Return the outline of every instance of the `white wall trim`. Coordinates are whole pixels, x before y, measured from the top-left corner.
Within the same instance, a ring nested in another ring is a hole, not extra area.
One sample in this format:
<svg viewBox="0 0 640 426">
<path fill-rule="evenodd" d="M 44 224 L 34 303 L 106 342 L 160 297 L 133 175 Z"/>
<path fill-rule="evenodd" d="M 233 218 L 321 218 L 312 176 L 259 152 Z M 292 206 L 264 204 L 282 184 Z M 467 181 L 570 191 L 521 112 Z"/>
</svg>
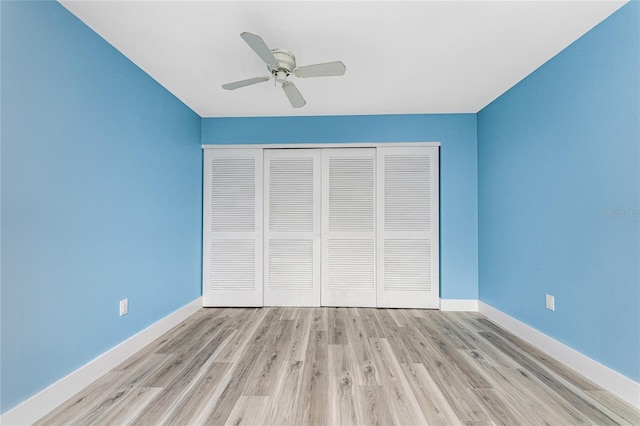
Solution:
<svg viewBox="0 0 640 426">
<path fill-rule="evenodd" d="M 202 307 L 202 300 L 200 296 L 199 298 L 182 307 L 104 353 L 96 358 L 0 416 L 0 424 L 5 426 L 14 425 L 28 425 L 32 424 L 97 379 L 112 369 L 195 312 Z"/>
<path fill-rule="evenodd" d="M 440 299 L 440 311 L 453 311 L 474 312 L 478 312 L 478 300 L 474 299 Z"/>
<path fill-rule="evenodd" d="M 499 310 L 479 300 L 478 306 L 481 313 L 491 320 L 564 364 L 635 407 L 640 408 L 640 384 L 629 378 L 607 367 L 579 352 Z"/>
<path fill-rule="evenodd" d="M 441 146 L 441 142 L 383 142 L 379 143 L 359 142 L 348 142 L 346 143 L 311 143 L 271 144 L 219 144 L 205 144 L 201 145 L 203 149 L 253 148 L 268 149 L 301 148 L 359 148 L 366 147 L 370 148 L 377 147 L 399 147 L 403 146 L 410 147 L 426 147 Z"/>
</svg>

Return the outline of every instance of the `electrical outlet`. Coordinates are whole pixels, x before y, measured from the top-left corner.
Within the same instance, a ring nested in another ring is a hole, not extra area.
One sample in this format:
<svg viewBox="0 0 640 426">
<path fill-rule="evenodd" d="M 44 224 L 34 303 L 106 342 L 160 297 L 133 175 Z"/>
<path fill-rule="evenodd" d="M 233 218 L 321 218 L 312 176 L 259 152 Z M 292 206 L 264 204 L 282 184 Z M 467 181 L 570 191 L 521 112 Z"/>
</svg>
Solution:
<svg viewBox="0 0 640 426">
<path fill-rule="evenodd" d="M 119 315 L 122 316 L 128 313 L 128 299 L 124 299 L 120 301 L 119 308 Z"/>
<path fill-rule="evenodd" d="M 552 311 L 555 311 L 555 301 L 554 296 L 547 294 L 546 295 L 546 308 Z"/>
</svg>

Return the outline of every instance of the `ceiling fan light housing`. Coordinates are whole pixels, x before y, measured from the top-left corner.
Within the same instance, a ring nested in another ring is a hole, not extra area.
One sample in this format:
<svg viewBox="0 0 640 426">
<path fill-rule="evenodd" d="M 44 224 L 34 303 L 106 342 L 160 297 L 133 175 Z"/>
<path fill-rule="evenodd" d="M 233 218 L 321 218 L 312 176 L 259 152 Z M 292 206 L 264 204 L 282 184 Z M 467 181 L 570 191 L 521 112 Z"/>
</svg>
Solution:
<svg viewBox="0 0 640 426">
<path fill-rule="evenodd" d="M 273 73 L 277 82 L 279 83 L 283 83 L 287 81 L 287 78 L 289 74 L 285 71 L 274 71 Z"/>
</svg>

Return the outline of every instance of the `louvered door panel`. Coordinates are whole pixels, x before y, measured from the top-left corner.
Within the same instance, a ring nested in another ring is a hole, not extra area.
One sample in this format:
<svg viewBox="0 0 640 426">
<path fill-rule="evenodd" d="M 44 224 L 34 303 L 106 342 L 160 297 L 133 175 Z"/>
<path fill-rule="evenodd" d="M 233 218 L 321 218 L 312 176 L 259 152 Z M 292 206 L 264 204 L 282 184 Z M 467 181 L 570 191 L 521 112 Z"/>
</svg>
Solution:
<svg viewBox="0 0 640 426">
<path fill-rule="evenodd" d="M 329 244 L 328 251 L 329 255 L 328 262 L 328 282 L 329 290 L 358 290 L 369 291 L 374 290 L 375 280 L 375 242 L 371 239 L 355 240 L 357 239 L 329 239 Z"/>
<path fill-rule="evenodd" d="M 263 253 L 262 244 L 262 149 L 221 149 L 204 151 L 203 245 L 203 306 L 262 306 L 263 283 L 262 278 Z"/>
<path fill-rule="evenodd" d="M 324 149 L 322 153 L 323 176 L 322 181 L 322 233 L 322 305 L 327 306 L 339 306 L 368 307 L 376 305 L 376 255 L 376 241 L 375 230 L 376 212 L 375 205 L 376 194 L 375 190 L 376 150 L 372 148 L 360 148 L 356 149 Z"/>
<path fill-rule="evenodd" d="M 437 147 L 384 147 L 377 150 L 378 205 L 377 210 L 378 236 L 377 289 L 377 303 L 378 307 L 439 308 L 438 229 L 438 170 L 439 160 Z"/>
<path fill-rule="evenodd" d="M 265 154 L 264 193 L 265 197 L 265 274 L 264 303 L 268 306 L 320 306 L 320 195 L 321 151 L 314 149 L 266 149 Z"/>
</svg>

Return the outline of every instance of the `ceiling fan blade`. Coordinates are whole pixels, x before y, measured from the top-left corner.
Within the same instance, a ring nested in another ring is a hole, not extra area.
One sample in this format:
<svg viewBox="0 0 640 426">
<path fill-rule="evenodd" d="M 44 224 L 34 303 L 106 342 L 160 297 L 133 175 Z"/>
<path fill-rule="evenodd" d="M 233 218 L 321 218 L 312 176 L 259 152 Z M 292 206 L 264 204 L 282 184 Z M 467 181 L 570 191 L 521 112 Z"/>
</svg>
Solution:
<svg viewBox="0 0 640 426">
<path fill-rule="evenodd" d="M 305 106 L 306 102 L 297 88 L 294 83 L 287 81 L 283 83 L 282 87 L 291 104 L 295 108 L 299 108 Z"/>
<path fill-rule="evenodd" d="M 249 79 L 223 84 L 221 88 L 228 90 L 232 90 L 243 87 L 263 82 L 270 80 L 271 76 L 264 76 L 262 77 L 257 77 Z"/>
<path fill-rule="evenodd" d="M 255 34 L 247 32 L 242 32 L 241 36 L 245 41 L 267 65 L 276 66 L 278 65 L 278 62 L 269 48 L 261 37 Z"/>
<path fill-rule="evenodd" d="M 346 66 L 340 61 L 334 61 L 336 62 L 331 62 L 298 67 L 293 70 L 296 76 L 304 78 L 312 77 L 333 76 L 340 76 L 344 74 L 346 70 Z"/>
</svg>

